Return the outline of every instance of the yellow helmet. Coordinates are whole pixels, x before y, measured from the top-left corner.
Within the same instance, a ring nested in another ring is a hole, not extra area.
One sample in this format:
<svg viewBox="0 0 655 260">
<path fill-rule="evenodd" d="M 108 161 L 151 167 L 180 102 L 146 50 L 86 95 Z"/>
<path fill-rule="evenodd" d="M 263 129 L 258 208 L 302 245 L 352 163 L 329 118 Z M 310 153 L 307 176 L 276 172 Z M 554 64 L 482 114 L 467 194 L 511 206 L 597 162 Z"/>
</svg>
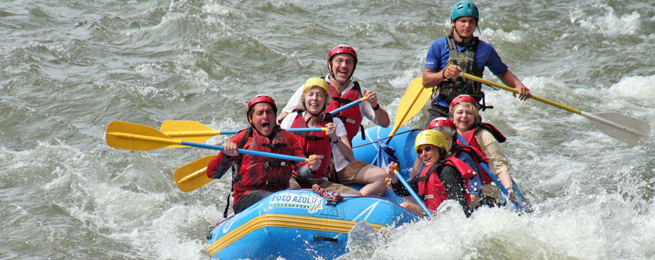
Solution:
<svg viewBox="0 0 655 260">
<path fill-rule="evenodd" d="M 319 77 L 311 77 L 313 78 L 309 78 L 305 83 L 303 90 L 303 94 L 307 92 L 310 88 L 316 86 L 320 87 L 325 91 L 326 95 L 329 94 L 329 91 L 327 83 L 325 80 Z"/>
<path fill-rule="evenodd" d="M 425 130 L 421 132 L 416 136 L 415 143 L 415 150 L 418 150 L 420 145 L 428 144 L 444 148 L 444 149 L 448 150 L 446 138 L 444 136 L 441 132 L 435 130 L 429 129 L 430 130 Z"/>
</svg>

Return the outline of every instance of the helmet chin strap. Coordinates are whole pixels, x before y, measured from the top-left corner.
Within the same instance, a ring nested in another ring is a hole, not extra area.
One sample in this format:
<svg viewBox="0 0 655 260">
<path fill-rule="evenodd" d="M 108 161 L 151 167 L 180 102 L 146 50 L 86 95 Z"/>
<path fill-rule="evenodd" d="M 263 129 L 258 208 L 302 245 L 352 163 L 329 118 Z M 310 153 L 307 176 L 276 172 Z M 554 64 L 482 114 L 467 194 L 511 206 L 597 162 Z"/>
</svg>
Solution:
<svg viewBox="0 0 655 260">
<path fill-rule="evenodd" d="M 261 133 L 254 125 L 251 121 L 252 120 L 248 120 L 251 127 L 251 128 L 255 130 L 259 135 L 264 136 L 268 138 L 270 138 L 275 135 L 276 131 L 277 124 L 276 124 L 274 120 L 274 126 L 273 130 L 269 136 L 266 136 Z"/>
<path fill-rule="evenodd" d="M 351 72 L 351 74 L 349 78 L 344 82 L 339 82 L 336 78 L 336 77 L 333 72 L 333 68 L 330 60 L 329 62 L 328 60 L 328 66 L 330 74 L 329 75 L 331 79 L 332 79 L 341 86 L 345 85 L 351 81 L 354 73 L 354 68 Z M 334 83 L 331 85 L 335 85 Z"/>
<path fill-rule="evenodd" d="M 312 113 L 308 110 L 304 111 L 307 113 L 311 115 L 306 121 L 305 119 L 305 124 L 308 125 L 309 125 L 309 121 L 311 121 L 311 119 L 315 117 L 316 118 L 318 122 L 317 123 L 321 121 L 321 118 L 322 112 L 325 108 L 325 104 L 323 110 L 317 114 Z"/>
<path fill-rule="evenodd" d="M 454 31 L 461 40 L 462 38 L 462 43 L 466 43 L 470 42 L 471 38 L 472 40 L 474 36 L 472 34 L 470 37 L 466 37 L 466 38 L 462 36 L 461 35 L 458 31 L 454 25 L 453 28 Z"/>
<path fill-rule="evenodd" d="M 462 39 L 462 43 L 466 44 L 465 45 L 470 43 L 471 41 L 475 36 L 474 35 L 470 35 L 472 36 L 466 38 L 461 36 L 461 35 L 457 30 L 455 26 L 453 25 L 452 27 L 454 32 L 455 32 L 460 39 Z M 476 29 L 477 29 L 479 33 L 481 33 L 479 28 L 479 24 L 476 24 Z"/>
</svg>

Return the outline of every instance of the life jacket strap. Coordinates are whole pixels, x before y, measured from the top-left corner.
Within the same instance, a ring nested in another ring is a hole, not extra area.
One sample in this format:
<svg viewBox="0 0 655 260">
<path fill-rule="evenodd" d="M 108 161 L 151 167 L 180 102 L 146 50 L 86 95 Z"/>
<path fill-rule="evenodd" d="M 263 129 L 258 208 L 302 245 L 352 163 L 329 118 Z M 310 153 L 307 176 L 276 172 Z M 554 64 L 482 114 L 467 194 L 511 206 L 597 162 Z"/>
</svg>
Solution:
<svg viewBox="0 0 655 260">
<path fill-rule="evenodd" d="M 272 167 L 278 167 L 287 166 L 287 162 L 278 160 L 270 160 L 263 164 L 263 168 L 266 170 L 270 169 Z"/>
</svg>

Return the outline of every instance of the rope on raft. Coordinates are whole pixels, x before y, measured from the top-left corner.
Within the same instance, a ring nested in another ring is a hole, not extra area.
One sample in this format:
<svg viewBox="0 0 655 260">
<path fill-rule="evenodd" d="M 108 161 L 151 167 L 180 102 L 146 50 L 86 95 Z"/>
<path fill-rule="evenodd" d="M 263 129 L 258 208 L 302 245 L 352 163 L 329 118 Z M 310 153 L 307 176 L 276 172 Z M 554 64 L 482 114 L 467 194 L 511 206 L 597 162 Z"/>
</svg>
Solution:
<svg viewBox="0 0 655 260">
<path fill-rule="evenodd" d="M 325 198 L 327 202 L 325 203 L 330 204 L 335 204 L 343 200 L 344 196 L 337 192 L 329 192 L 324 189 L 317 184 L 313 184 L 312 189 L 312 191 L 316 193 Z"/>
</svg>

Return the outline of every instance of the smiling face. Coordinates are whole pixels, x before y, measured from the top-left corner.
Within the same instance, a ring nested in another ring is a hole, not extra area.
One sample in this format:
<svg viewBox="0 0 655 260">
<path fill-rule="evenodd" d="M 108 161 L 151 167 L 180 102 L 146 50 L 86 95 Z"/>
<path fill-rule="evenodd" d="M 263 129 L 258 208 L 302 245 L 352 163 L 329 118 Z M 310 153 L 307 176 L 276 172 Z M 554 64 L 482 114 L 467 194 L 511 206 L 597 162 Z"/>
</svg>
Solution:
<svg viewBox="0 0 655 260">
<path fill-rule="evenodd" d="M 312 114 L 316 115 L 324 111 L 327 97 L 325 92 L 320 86 L 312 87 L 303 94 L 303 105 L 307 111 Z"/>
<path fill-rule="evenodd" d="M 335 79 L 338 83 L 343 84 L 349 80 L 352 75 L 353 70 L 355 65 L 355 60 L 353 56 L 349 54 L 345 54 L 341 53 L 343 54 L 338 54 L 333 56 L 332 60 L 330 62 L 331 66 L 330 67 L 330 71 Z"/>
<path fill-rule="evenodd" d="M 465 38 L 472 37 L 475 30 L 477 26 L 477 19 L 473 17 L 461 17 L 455 20 L 456 21 L 451 22 L 456 31 L 457 31 L 462 38 Z"/>
<path fill-rule="evenodd" d="M 453 122 L 457 128 L 458 132 L 462 133 L 469 130 L 474 126 L 475 120 L 477 116 L 477 109 L 471 104 L 467 102 L 461 102 L 454 106 L 451 111 L 452 117 Z"/>
<path fill-rule="evenodd" d="M 259 102 L 252 107 L 253 111 L 252 116 L 249 117 L 248 120 L 259 132 L 261 134 L 268 137 L 273 131 L 275 124 L 275 119 L 276 115 L 272 105 L 266 102 Z"/>
<path fill-rule="evenodd" d="M 425 165 L 429 166 L 439 161 L 440 160 L 439 151 L 436 146 L 428 144 L 424 144 L 419 146 L 417 150 L 417 155 L 425 164 Z"/>
</svg>

